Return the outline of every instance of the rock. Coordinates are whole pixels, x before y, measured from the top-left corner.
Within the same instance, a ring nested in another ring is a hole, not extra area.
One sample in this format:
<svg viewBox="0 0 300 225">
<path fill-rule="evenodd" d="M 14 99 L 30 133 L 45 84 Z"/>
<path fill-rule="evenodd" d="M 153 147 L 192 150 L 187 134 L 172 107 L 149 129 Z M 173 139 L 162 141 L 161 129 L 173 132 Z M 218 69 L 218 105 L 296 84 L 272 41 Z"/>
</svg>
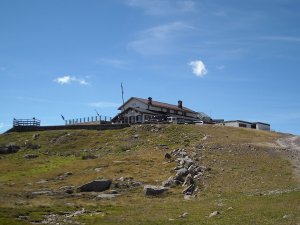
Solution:
<svg viewBox="0 0 300 225">
<path fill-rule="evenodd" d="M 183 169 L 179 169 L 176 174 L 177 176 L 184 177 L 188 174 L 188 170 L 185 168 L 181 168 Z"/>
<path fill-rule="evenodd" d="M 180 218 L 184 218 L 188 216 L 190 214 L 186 212 L 183 213 L 183 214 L 178 217 Z"/>
<path fill-rule="evenodd" d="M 24 158 L 29 159 L 31 159 L 39 157 L 37 154 L 26 154 L 25 153 Z"/>
<path fill-rule="evenodd" d="M 31 218 L 29 216 L 25 216 L 21 215 L 17 218 L 20 220 L 29 220 Z"/>
<path fill-rule="evenodd" d="M 32 139 L 35 140 L 41 135 L 39 134 L 33 134 Z"/>
<path fill-rule="evenodd" d="M 188 185 L 194 184 L 195 182 L 193 179 L 192 175 L 190 174 L 188 174 L 185 179 L 183 185 L 183 186 Z"/>
<path fill-rule="evenodd" d="M 105 199 L 109 200 L 116 197 L 117 196 L 121 195 L 119 194 L 108 194 L 102 193 L 104 194 L 100 194 L 95 198 L 98 199 Z"/>
<path fill-rule="evenodd" d="M 82 160 L 95 159 L 98 157 L 95 155 L 90 154 L 88 155 L 84 155 L 82 156 Z"/>
<path fill-rule="evenodd" d="M 188 195 L 192 195 L 194 191 L 196 186 L 194 185 L 196 184 L 192 184 L 190 185 L 185 189 L 184 189 L 182 193 Z"/>
<path fill-rule="evenodd" d="M 20 148 L 20 146 L 13 144 L 9 144 L 5 146 L 0 146 L 0 154 L 9 154 L 18 152 Z"/>
<path fill-rule="evenodd" d="M 95 170 L 94 168 L 95 172 L 99 172 L 103 169 L 101 168 L 95 168 Z"/>
<path fill-rule="evenodd" d="M 84 192 L 93 192 L 91 191 L 97 192 L 101 192 L 109 189 L 111 185 L 112 181 L 108 179 L 103 179 L 101 180 L 95 180 L 86 184 L 83 185 L 78 188 L 79 191 Z"/>
<path fill-rule="evenodd" d="M 218 211 L 216 211 L 212 212 L 209 216 L 209 218 L 216 216 L 220 214 Z"/>
<path fill-rule="evenodd" d="M 140 135 L 137 134 L 133 135 L 133 138 L 137 139 L 139 136 Z"/>
<path fill-rule="evenodd" d="M 288 219 L 292 216 L 287 214 L 282 217 L 284 219 Z"/>
<path fill-rule="evenodd" d="M 170 177 L 165 181 L 162 182 L 162 186 L 165 187 L 170 187 L 174 185 L 175 185 L 174 177 L 170 176 L 172 177 Z"/>
<path fill-rule="evenodd" d="M 36 183 L 36 184 L 40 184 L 47 183 L 49 181 L 47 180 L 41 180 L 37 182 Z"/>
<path fill-rule="evenodd" d="M 170 153 L 166 153 L 164 157 L 166 159 L 171 159 L 172 157 Z"/>
<path fill-rule="evenodd" d="M 148 196 L 157 196 L 162 194 L 168 190 L 168 188 L 161 186 L 145 185 L 144 188 L 144 194 Z"/>
<path fill-rule="evenodd" d="M 71 172 L 65 172 L 64 175 L 66 176 L 70 176 L 74 174 Z"/>
<path fill-rule="evenodd" d="M 38 191 L 32 192 L 32 195 L 46 195 L 54 193 L 53 192 L 49 190 L 42 190 Z"/>
<path fill-rule="evenodd" d="M 68 194 L 73 194 L 74 192 L 73 188 L 69 188 L 64 191 Z"/>
</svg>

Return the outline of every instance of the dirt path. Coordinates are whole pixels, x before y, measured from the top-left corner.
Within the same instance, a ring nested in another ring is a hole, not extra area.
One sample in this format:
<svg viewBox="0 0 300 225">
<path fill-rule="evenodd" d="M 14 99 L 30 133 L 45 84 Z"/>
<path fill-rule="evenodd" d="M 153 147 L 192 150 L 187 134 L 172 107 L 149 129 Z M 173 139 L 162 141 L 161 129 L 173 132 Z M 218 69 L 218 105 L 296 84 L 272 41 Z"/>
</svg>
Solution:
<svg viewBox="0 0 300 225">
<path fill-rule="evenodd" d="M 286 151 L 293 164 L 295 168 L 296 174 L 296 175 L 300 180 L 300 136 L 286 136 L 288 137 L 281 138 L 277 140 L 277 142 L 279 145 L 281 147 Z"/>
</svg>

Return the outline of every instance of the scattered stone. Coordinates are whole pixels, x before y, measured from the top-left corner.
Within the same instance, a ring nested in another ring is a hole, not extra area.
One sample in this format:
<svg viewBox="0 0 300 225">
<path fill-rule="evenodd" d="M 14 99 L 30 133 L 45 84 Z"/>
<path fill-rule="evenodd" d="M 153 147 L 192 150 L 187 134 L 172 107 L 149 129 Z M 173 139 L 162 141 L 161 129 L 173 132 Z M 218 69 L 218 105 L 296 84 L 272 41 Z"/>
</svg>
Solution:
<svg viewBox="0 0 300 225">
<path fill-rule="evenodd" d="M 26 154 L 25 153 L 24 158 L 29 159 L 31 159 L 39 157 L 39 155 L 35 154 Z"/>
<path fill-rule="evenodd" d="M 179 169 L 176 174 L 178 176 L 184 177 L 185 176 L 188 174 L 188 170 L 185 168 L 181 168 L 183 169 Z"/>
<path fill-rule="evenodd" d="M 108 179 L 104 179 L 100 180 L 95 180 L 86 184 L 83 185 L 78 188 L 79 191 L 84 192 L 101 192 L 109 189 L 111 185 L 112 181 Z"/>
<path fill-rule="evenodd" d="M 162 194 L 168 190 L 168 188 L 161 186 L 145 185 L 144 188 L 144 194 L 148 196 L 157 196 Z"/>
<path fill-rule="evenodd" d="M 103 169 L 101 168 L 95 168 L 95 170 L 94 168 L 95 172 L 99 172 Z"/>
<path fill-rule="evenodd" d="M 165 159 L 171 159 L 172 157 L 170 153 L 166 153 L 165 155 Z"/>
<path fill-rule="evenodd" d="M 0 146 L 0 154 L 9 154 L 18 152 L 20 148 L 20 146 L 13 144 L 9 144 L 5 146 Z"/>
<path fill-rule="evenodd" d="M 172 177 L 170 177 L 165 181 L 162 182 L 162 186 L 165 187 L 170 187 L 176 184 L 175 183 L 174 177 L 170 176 Z"/>
<path fill-rule="evenodd" d="M 35 140 L 41 135 L 39 134 L 33 134 L 32 139 Z"/>
<path fill-rule="evenodd" d="M 137 134 L 133 135 L 133 138 L 137 139 L 139 136 L 140 135 Z"/>
<path fill-rule="evenodd" d="M 48 180 L 41 180 L 37 182 L 35 183 L 37 184 L 43 184 L 48 182 Z"/>
<path fill-rule="evenodd" d="M 190 214 L 188 212 L 184 212 L 183 214 L 178 217 L 180 218 L 184 218 L 188 216 Z"/>
<path fill-rule="evenodd" d="M 33 192 L 32 191 L 32 195 L 48 195 L 54 193 L 52 191 L 48 190 L 42 190 Z"/>
<path fill-rule="evenodd" d="M 74 174 L 71 172 L 65 172 L 64 175 L 66 176 L 70 176 Z"/>
<path fill-rule="evenodd" d="M 288 214 L 285 215 L 281 218 L 286 219 L 288 219 L 292 216 Z"/>
<path fill-rule="evenodd" d="M 196 184 L 192 184 L 190 185 L 186 188 L 184 189 L 182 193 L 188 195 L 192 195 L 194 191 L 196 186 L 194 185 Z"/>
<path fill-rule="evenodd" d="M 119 194 L 112 194 L 102 193 L 104 194 L 100 194 L 95 198 L 98 199 L 105 199 L 109 200 L 116 197 L 117 196 L 121 195 Z"/>
<path fill-rule="evenodd" d="M 209 218 L 216 216 L 220 214 L 218 211 L 216 211 L 212 212 L 209 216 Z"/>
<path fill-rule="evenodd" d="M 227 210 L 233 210 L 233 207 L 228 207 Z"/>
<path fill-rule="evenodd" d="M 192 195 L 186 195 L 188 194 L 184 195 L 184 200 L 193 200 L 191 199 L 195 197 Z"/>
<path fill-rule="evenodd" d="M 29 216 L 25 216 L 21 215 L 17 218 L 20 220 L 29 220 L 31 218 Z"/>
<path fill-rule="evenodd" d="M 91 154 L 87 155 L 83 155 L 82 157 L 82 160 L 94 159 L 98 158 L 96 157 L 98 156 Z"/>
</svg>

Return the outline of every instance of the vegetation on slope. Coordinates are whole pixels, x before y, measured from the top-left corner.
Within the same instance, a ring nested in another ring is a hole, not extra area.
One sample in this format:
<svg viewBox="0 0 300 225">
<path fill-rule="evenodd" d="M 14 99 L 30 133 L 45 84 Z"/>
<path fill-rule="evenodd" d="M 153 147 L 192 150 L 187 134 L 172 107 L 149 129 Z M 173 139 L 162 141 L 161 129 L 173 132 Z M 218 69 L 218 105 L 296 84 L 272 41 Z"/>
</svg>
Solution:
<svg viewBox="0 0 300 225">
<path fill-rule="evenodd" d="M 185 125 L 137 125 L 122 130 L 100 131 L 75 130 L 16 133 L 4 134 L 0 136 L 0 146 L 14 144 L 22 147 L 17 153 L 0 155 L 0 224 L 28 224 L 42 221 L 51 214 L 56 216 L 56 220 L 62 224 L 70 222 L 64 215 L 72 215 L 72 223 L 99 224 L 243 224 L 295 224 L 300 221 L 299 212 L 299 183 L 294 176 L 291 164 L 275 144 L 280 135 L 276 133 L 229 127 Z M 191 153 L 196 152 L 199 156 L 199 163 L 211 169 L 200 181 L 200 191 L 194 199 L 188 201 L 183 199 L 181 187 L 171 188 L 168 193 L 160 197 L 147 197 L 143 195 L 142 186 L 126 188 L 119 191 L 121 195 L 109 200 L 98 199 L 96 193 L 79 193 L 67 194 L 60 192 L 63 186 L 79 186 L 85 183 L 100 178 L 117 179 L 129 177 L 144 184 L 159 185 L 174 173 L 175 162 L 167 162 L 164 158 L 165 153 L 182 148 Z M 71 213 L 83 209 L 87 212 L 75 216 Z M 220 211 L 219 215 L 211 218 L 207 217 L 214 211 Z M 27 154 L 37 155 L 37 158 L 23 158 Z M 50 194 L 33 194 L 38 191 L 49 191 Z M 186 212 L 188 216 L 182 218 L 178 217 Z"/>
</svg>

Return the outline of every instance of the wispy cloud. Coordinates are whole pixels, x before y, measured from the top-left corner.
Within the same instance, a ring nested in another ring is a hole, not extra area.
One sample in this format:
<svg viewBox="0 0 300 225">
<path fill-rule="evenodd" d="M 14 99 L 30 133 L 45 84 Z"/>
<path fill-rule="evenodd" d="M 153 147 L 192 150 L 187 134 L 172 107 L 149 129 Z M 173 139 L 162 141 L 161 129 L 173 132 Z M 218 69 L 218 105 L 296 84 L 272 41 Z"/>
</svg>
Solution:
<svg viewBox="0 0 300 225">
<path fill-rule="evenodd" d="M 200 60 L 194 60 L 196 61 L 192 61 L 187 65 L 190 65 L 192 68 L 193 73 L 198 77 L 204 77 L 207 73 L 208 72 L 206 68 L 204 63 Z"/>
<path fill-rule="evenodd" d="M 78 78 L 74 76 L 64 75 L 66 76 L 59 77 L 54 80 L 54 82 L 58 83 L 62 85 L 68 84 L 73 82 L 77 83 L 81 85 L 87 85 L 89 84 L 86 80 L 82 78 Z"/>
<path fill-rule="evenodd" d="M 258 38 L 261 40 L 272 41 L 276 41 L 291 42 L 300 42 L 300 37 L 290 36 L 265 36 Z"/>
<path fill-rule="evenodd" d="M 4 128 L 5 124 L 4 123 L 0 123 L 0 129 L 3 128 Z"/>
<path fill-rule="evenodd" d="M 100 102 L 92 102 L 87 104 L 91 107 L 100 108 L 115 108 L 120 106 L 120 103 L 110 102 L 98 101 Z"/>
<path fill-rule="evenodd" d="M 127 61 L 118 59 L 106 58 L 101 58 L 96 61 L 99 64 L 104 64 L 109 65 L 116 68 L 123 69 L 127 69 L 129 67 L 129 63 Z"/>
<path fill-rule="evenodd" d="M 172 14 L 179 14 L 191 12 L 195 11 L 195 2 L 191 0 L 126 0 L 125 2 L 131 7 L 139 8 L 143 10 L 145 14 L 153 16 L 166 16 Z"/>
<path fill-rule="evenodd" d="M 133 41 L 128 44 L 128 48 L 133 50 L 141 54 L 147 55 L 164 54 L 173 52 L 176 48 L 175 44 L 178 38 L 184 35 L 189 30 L 195 29 L 193 27 L 183 22 L 173 22 L 166 24 L 152 27 L 143 31 L 139 33 L 137 39 Z"/>
</svg>

